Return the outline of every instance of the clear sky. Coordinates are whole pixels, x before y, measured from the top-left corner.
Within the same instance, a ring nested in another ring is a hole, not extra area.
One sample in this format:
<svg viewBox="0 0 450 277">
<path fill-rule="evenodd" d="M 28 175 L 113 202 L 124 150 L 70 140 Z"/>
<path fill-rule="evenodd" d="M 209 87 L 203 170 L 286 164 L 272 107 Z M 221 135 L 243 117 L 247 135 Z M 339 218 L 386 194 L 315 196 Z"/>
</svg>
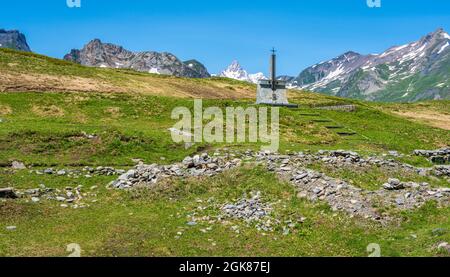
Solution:
<svg viewBox="0 0 450 277">
<path fill-rule="evenodd" d="M 279 74 L 296 75 L 306 67 L 334 57 L 350 50 L 365 54 L 382 52 L 391 46 L 411 42 L 440 27 L 450 32 L 450 0 L 381 0 L 382 8 L 369 8 L 364 0 L 167 0 L 81 0 L 82 8 L 68 8 L 65 0 L 1 0 L 0 28 L 17 29 L 26 34 L 30 46 L 34 52 L 60 58 L 72 48 L 80 48 L 93 38 L 99 38 L 103 41 L 119 44 L 133 51 L 151 50 L 172 52 L 183 60 L 194 58 L 204 63 L 211 73 L 216 73 L 236 59 L 251 73 L 261 71 L 267 74 L 269 49 L 274 45 L 279 51 Z"/>
</svg>

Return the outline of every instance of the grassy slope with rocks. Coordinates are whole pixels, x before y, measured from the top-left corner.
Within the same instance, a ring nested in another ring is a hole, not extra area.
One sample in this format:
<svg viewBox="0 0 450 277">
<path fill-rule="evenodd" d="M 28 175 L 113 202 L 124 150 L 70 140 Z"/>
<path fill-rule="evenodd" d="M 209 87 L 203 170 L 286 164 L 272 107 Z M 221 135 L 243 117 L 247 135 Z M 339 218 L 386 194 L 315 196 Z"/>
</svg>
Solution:
<svg viewBox="0 0 450 277">
<path fill-rule="evenodd" d="M 98 176 L 74 179 L 63 176 L 36 175 L 27 169 L 14 171 L 8 168 L 15 159 L 35 169 L 51 167 L 76 169 L 85 166 L 113 166 L 126 169 L 134 165 L 133 159 L 141 159 L 146 163 L 168 164 L 181 161 L 185 156 L 225 146 L 234 149 L 259 149 L 260 144 L 198 144 L 188 149 L 172 142 L 168 129 L 176 122 L 169 117 L 173 108 L 179 106 L 193 107 L 193 100 L 185 97 L 209 96 L 203 106 L 251 106 L 254 100 L 244 100 L 253 96 L 254 85 L 223 79 L 190 80 L 121 70 L 88 68 L 37 55 L 0 49 L 0 87 L 7 93 L 0 93 L 0 180 L 0 186 L 21 189 L 37 188 L 39 184 L 61 189 L 83 185 L 84 192 L 94 185 L 98 187 L 85 201 L 91 206 L 83 209 L 61 208 L 60 204 L 43 198 L 37 204 L 27 199 L 0 201 L 0 256 L 67 256 L 66 245 L 79 243 L 85 256 L 187 256 L 191 255 L 236 256 L 266 256 L 270 255 L 293 256 L 365 256 L 368 243 L 379 243 L 385 256 L 434 256 L 447 254 L 435 248 L 439 242 L 450 241 L 449 208 L 438 208 L 433 202 L 418 210 L 402 213 L 402 224 L 382 227 L 373 222 L 349 217 L 345 214 L 332 212 L 327 205 L 298 199 L 292 186 L 277 179 L 275 175 L 260 168 L 243 167 L 209 178 L 172 180 L 149 189 L 130 191 L 111 191 L 104 187 L 116 177 Z M 281 151 L 316 151 L 320 149 L 346 149 L 368 154 L 381 154 L 393 149 L 406 155 L 402 158 L 391 157 L 418 166 L 432 166 L 425 158 L 409 156 L 414 149 L 432 149 L 449 146 L 450 132 L 423 120 L 410 119 L 394 111 L 411 109 L 406 105 L 392 105 L 369 103 L 292 90 L 291 101 L 302 105 L 299 110 L 281 109 Z M 188 216 L 198 210 L 203 215 L 216 215 L 216 208 L 200 209 L 211 198 L 218 203 L 227 203 L 253 191 L 261 191 L 263 199 L 276 203 L 275 212 L 282 219 L 307 218 L 286 237 L 280 229 L 266 235 L 236 220 L 231 220 L 229 225 L 187 226 Z M 409 180 L 414 177 L 378 169 L 355 176 L 344 169 L 329 169 L 318 163 L 314 168 L 332 176 L 352 181 L 357 186 L 373 189 L 391 176 Z M 352 113 L 318 110 L 313 107 L 354 103 L 358 110 Z M 450 112 L 449 102 L 426 102 L 427 108 L 446 114 Z M 339 136 L 326 125 L 342 125 L 358 135 L 351 137 Z M 76 80 L 74 89 L 64 89 L 66 80 Z M 79 80 L 89 80 L 89 86 L 79 87 Z M 17 226 L 16 231 L 7 231 L 5 226 Z M 232 226 L 239 226 L 240 234 L 236 233 Z M 443 186 L 442 180 L 433 180 L 437 184 Z M 312 119 L 324 119 L 331 122 L 321 122 Z"/>
</svg>

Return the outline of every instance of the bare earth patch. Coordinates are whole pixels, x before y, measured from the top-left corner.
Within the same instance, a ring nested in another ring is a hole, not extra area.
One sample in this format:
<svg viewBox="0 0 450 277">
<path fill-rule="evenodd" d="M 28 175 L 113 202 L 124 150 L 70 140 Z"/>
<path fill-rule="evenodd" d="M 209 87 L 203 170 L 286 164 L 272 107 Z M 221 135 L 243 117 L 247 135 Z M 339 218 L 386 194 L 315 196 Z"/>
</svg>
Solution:
<svg viewBox="0 0 450 277">
<path fill-rule="evenodd" d="M 117 79 L 108 79 L 108 75 L 97 74 L 90 77 L 83 77 L 63 75 L 56 76 L 47 74 L 27 72 L 23 73 L 8 71 L 4 71 L 0 69 L 0 92 L 86 92 L 127 93 L 134 94 L 139 93 L 152 95 L 187 98 L 228 99 L 248 99 L 254 97 L 256 88 L 246 84 L 230 86 L 226 80 L 201 79 L 201 80 L 172 77 L 168 76 L 138 75 L 119 75 L 122 77 Z"/>
<path fill-rule="evenodd" d="M 54 105 L 50 105 L 52 106 L 33 106 L 32 109 L 33 113 L 39 116 L 44 117 L 60 117 L 64 116 L 64 110 L 61 108 Z"/>
<path fill-rule="evenodd" d="M 113 85 L 99 80 L 81 77 L 55 76 L 43 74 L 33 73 L 24 74 L 20 73 L 0 72 L 0 92 L 31 91 L 47 91 L 70 92 L 80 92 L 84 91 L 89 92 L 120 92 L 124 90 L 118 89 Z"/>
<path fill-rule="evenodd" d="M 6 105 L 4 105 L 0 104 L 0 115 L 4 116 L 7 115 L 12 114 L 12 110 L 10 106 Z"/>
<path fill-rule="evenodd" d="M 118 107 L 107 107 L 109 108 L 105 109 L 105 113 L 109 114 L 112 118 L 117 118 L 121 117 L 122 114 L 120 108 Z"/>
<path fill-rule="evenodd" d="M 427 124 L 428 125 L 446 130 L 450 130 L 450 115 L 442 113 L 431 111 L 419 110 L 415 110 L 417 111 L 394 111 L 393 113 L 407 118 L 416 121 Z"/>
</svg>

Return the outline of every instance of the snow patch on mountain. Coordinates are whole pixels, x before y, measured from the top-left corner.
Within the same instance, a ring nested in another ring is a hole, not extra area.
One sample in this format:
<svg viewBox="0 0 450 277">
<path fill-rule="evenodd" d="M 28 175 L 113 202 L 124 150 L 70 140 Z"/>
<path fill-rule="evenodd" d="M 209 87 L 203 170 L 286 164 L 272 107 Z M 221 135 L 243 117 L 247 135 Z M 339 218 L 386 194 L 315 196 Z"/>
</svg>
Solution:
<svg viewBox="0 0 450 277">
<path fill-rule="evenodd" d="M 440 54 L 441 53 L 450 45 L 449 42 L 445 42 L 447 43 L 443 45 L 437 53 Z"/>
<path fill-rule="evenodd" d="M 257 84 L 260 80 L 264 79 L 268 79 L 265 76 L 262 72 L 261 72 L 254 74 L 250 74 L 248 75 L 250 83 L 251 82 Z"/>
<path fill-rule="evenodd" d="M 154 74 L 159 74 L 157 75 L 161 74 L 158 68 L 154 67 L 150 69 L 149 72 L 149 73 Z"/>
</svg>

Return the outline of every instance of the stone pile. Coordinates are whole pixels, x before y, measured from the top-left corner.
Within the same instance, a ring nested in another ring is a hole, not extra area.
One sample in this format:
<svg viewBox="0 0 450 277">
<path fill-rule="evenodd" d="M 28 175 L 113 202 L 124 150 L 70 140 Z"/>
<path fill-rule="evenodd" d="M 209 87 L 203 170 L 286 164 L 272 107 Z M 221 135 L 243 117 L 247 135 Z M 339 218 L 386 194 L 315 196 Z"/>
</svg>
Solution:
<svg viewBox="0 0 450 277">
<path fill-rule="evenodd" d="M 329 177 L 321 173 L 311 170 L 300 168 L 287 172 L 283 166 L 276 170 L 281 175 L 288 176 L 299 192 L 298 196 L 301 198 L 306 198 L 312 201 L 326 201 L 334 211 L 344 211 L 354 216 L 359 216 L 376 220 L 383 222 L 390 220 L 388 214 L 380 214 L 377 208 L 380 204 L 384 207 L 395 207 L 401 210 L 412 209 L 420 207 L 428 201 L 433 200 L 442 205 L 450 205 L 450 189 L 446 188 L 432 188 L 426 183 L 415 183 L 413 182 L 403 183 L 396 179 L 391 179 L 380 189 L 376 191 L 370 191 L 355 187 L 346 182 Z"/>
<path fill-rule="evenodd" d="M 261 197 L 261 192 L 253 193 L 252 194 L 251 198 L 243 198 L 234 203 L 224 205 L 221 209 L 224 216 L 243 220 L 249 223 L 254 222 L 259 222 L 265 218 L 269 215 L 272 209 L 270 205 L 262 202 Z"/>
<path fill-rule="evenodd" d="M 358 153 L 350 151 L 339 150 L 331 151 L 326 151 L 322 150 L 318 152 L 319 157 L 320 156 L 327 156 L 337 158 L 343 158 L 340 160 L 344 160 L 348 162 L 358 162 L 362 159 L 361 158 Z"/>
<path fill-rule="evenodd" d="M 400 190 L 405 188 L 405 185 L 400 180 L 391 178 L 388 181 L 388 183 L 385 183 L 383 186 L 384 189 L 389 190 Z"/>
<path fill-rule="evenodd" d="M 67 187 L 64 189 L 55 189 L 49 188 L 42 184 L 37 188 L 29 189 L 12 191 L 14 197 L 6 197 L 9 198 L 18 198 L 22 199 L 31 200 L 31 202 L 37 203 L 41 201 L 42 199 L 59 202 L 61 207 L 68 208 L 66 207 L 78 208 L 82 208 L 89 207 L 89 204 L 85 203 L 88 201 L 93 202 L 97 202 L 93 198 L 97 196 L 94 191 L 96 188 L 92 186 L 91 191 L 87 192 L 82 192 L 82 186 L 72 187 Z"/>
<path fill-rule="evenodd" d="M 89 167 L 85 167 L 81 170 L 75 169 L 61 169 L 57 170 L 52 168 L 48 168 L 43 170 L 35 170 L 35 173 L 39 175 L 45 175 L 43 174 L 59 176 L 75 177 L 75 178 L 83 176 L 87 177 L 96 176 L 107 176 L 120 175 L 126 172 L 125 170 L 117 169 L 110 167 L 104 167 L 100 166 L 96 168 Z"/>
<path fill-rule="evenodd" d="M 385 159 L 377 157 L 368 157 L 362 158 L 359 154 L 355 152 L 339 150 L 335 151 L 326 151 L 320 150 L 317 155 L 311 154 L 306 156 L 310 163 L 318 161 L 325 162 L 323 163 L 339 166 L 351 166 L 364 167 L 373 165 L 393 169 L 400 170 L 400 169 L 412 171 L 416 171 L 418 173 L 424 170 L 420 168 L 416 168 L 410 165 L 401 163 L 391 159 Z"/>
<path fill-rule="evenodd" d="M 439 177 L 442 176 L 450 177 L 450 165 L 441 165 L 439 166 L 435 166 L 434 169 L 434 174 Z"/>
<path fill-rule="evenodd" d="M 212 157 L 205 153 L 203 154 L 185 158 L 182 163 L 170 165 L 156 165 L 158 164 L 146 165 L 141 163 L 134 168 L 123 174 L 116 180 L 110 183 L 110 187 L 120 189 L 126 189 L 131 188 L 137 185 L 151 185 L 155 184 L 161 179 L 173 177 L 185 177 L 214 176 L 226 170 L 239 166 L 242 161 L 238 159 L 229 160 L 223 157 Z"/>
<path fill-rule="evenodd" d="M 363 167 L 376 166 L 386 169 L 399 171 L 402 170 L 418 174 L 421 176 L 434 175 L 438 177 L 445 176 L 449 176 L 449 167 L 445 165 L 440 166 L 436 166 L 432 168 L 419 168 L 390 159 L 386 159 L 374 156 L 368 157 L 361 157 L 357 152 L 339 150 L 335 151 L 328 151 L 322 150 L 315 154 L 304 154 L 306 153 L 291 154 L 287 157 L 291 160 L 296 162 L 299 164 L 306 166 L 319 162 L 336 167 L 365 168 Z"/>
<path fill-rule="evenodd" d="M 254 228 L 259 231 L 265 236 L 267 232 L 282 231 L 283 235 L 287 235 L 299 227 L 298 225 L 304 223 L 306 218 L 298 215 L 296 220 L 292 219 L 291 214 L 287 217 L 278 215 L 274 212 L 280 204 L 280 200 L 274 203 L 265 202 L 260 191 L 256 192 L 251 192 L 250 195 L 244 194 L 242 198 L 236 199 L 232 201 L 223 203 L 218 203 L 214 198 L 210 198 L 206 201 L 199 199 L 196 202 L 200 205 L 191 211 L 185 216 L 188 220 L 186 224 L 190 227 L 200 225 L 199 229 L 209 224 L 207 228 L 200 229 L 201 232 L 206 233 L 212 230 L 214 224 L 219 224 L 230 227 L 232 231 L 238 234 L 240 233 L 240 226 L 236 221 L 242 221 L 249 227 Z M 210 210 L 218 211 L 218 214 L 205 214 L 204 211 L 212 211 Z"/>
<path fill-rule="evenodd" d="M 450 148 L 442 148 L 444 149 L 432 150 L 416 150 L 413 152 L 415 156 L 420 156 L 427 157 L 431 162 L 440 164 L 449 163 L 450 163 Z"/>
<path fill-rule="evenodd" d="M 400 210 L 413 209 L 421 206 L 431 199 L 441 205 L 450 205 L 450 188 L 433 188 L 427 183 L 404 182 L 391 178 L 376 191 L 370 191 L 353 186 L 346 182 L 306 168 L 307 165 L 322 162 L 338 167 L 343 166 L 355 166 L 362 167 L 374 165 L 396 170 L 409 170 L 425 176 L 435 171 L 442 175 L 448 174 L 448 167 L 442 166 L 426 169 L 418 168 L 392 160 L 375 157 L 362 158 L 357 152 L 339 150 L 335 151 L 321 151 L 317 154 L 293 153 L 281 155 L 267 151 L 236 153 L 216 154 L 212 157 L 205 153 L 205 154 L 185 158 L 182 163 L 164 166 L 140 164 L 134 169 L 127 172 L 111 183 L 111 187 L 121 189 L 131 188 L 138 185 L 152 185 L 165 178 L 176 177 L 211 176 L 240 165 L 243 161 L 257 163 L 265 165 L 269 171 L 276 172 L 280 177 L 290 180 L 297 189 L 299 197 L 315 201 L 326 201 L 334 211 L 343 211 L 353 216 L 358 216 L 384 222 L 390 221 L 389 215 L 378 212 L 378 207 L 395 207 Z M 225 215 L 251 221 L 259 216 L 267 216 L 267 210 L 261 205 L 258 196 L 254 199 L 241 199 L 237 203 L 224 205 L 221 209 Z"/>
</svg>

